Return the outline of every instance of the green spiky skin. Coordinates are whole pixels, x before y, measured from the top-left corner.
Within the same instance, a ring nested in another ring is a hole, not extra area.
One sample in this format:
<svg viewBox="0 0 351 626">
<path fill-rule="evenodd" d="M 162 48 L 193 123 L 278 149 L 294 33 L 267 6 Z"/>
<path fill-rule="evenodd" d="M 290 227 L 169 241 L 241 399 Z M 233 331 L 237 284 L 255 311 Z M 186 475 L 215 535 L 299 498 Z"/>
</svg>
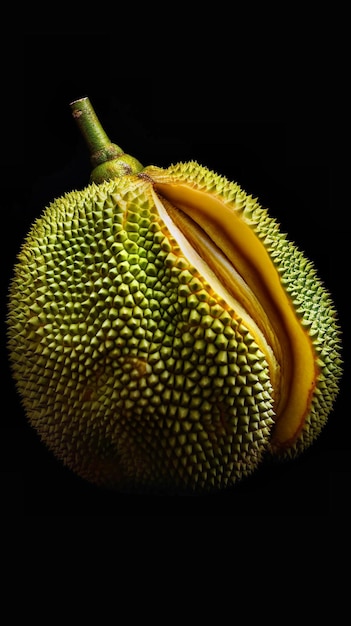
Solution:
<svg viewBox="0 0 351 626">
<path fill-rule="evenodd" d="M 271 384 L 266 359 L 234 311 L 219 299 L 196 269 L 188 261 L 158 215 L 150 193 L 152 184 L 146 176 L 132 175 L 89 186 L 82 191 L 74 191 L 54 201 L 34 223 L 19 254 L 10 289 L 8 327 L 10 356 L 13 373 L 29 421 L 53 453 L 82 478 L 100 485 L 120 488 L 159 487 L 199 490 L 218 489 L 232 485 L 255 470 L 269 451 L 274 419 Z M 164 175 L 190 180 L 210 193 L 220 194 L 227 203 L 233 202 L 267 247 L 304 326 L 308 329 L 319 357 L 321 372 L 310 415 L 294 448 L 287 454 L 296 455 L 314 440 L 326 421 L 336 397 L 340 375 L 340 335 L 333 304 L 313 268 L 300 251 L 279 232 L 278 225 L 256 201 L 235 184 L 193 162 L 170 167 Z M 144 173 L 151 175 L 154 168 L 146 168 Z"/>
<path fill-rule="evenodd" d="M 168 170 L 152 167 L 144 169 L 152 177 L 156 170 L 159 180 L 173 176 L 179 181 L 191 182 L 198 188 L 216 195 L 242 213 L 242 217 L 250 226 L 265 246 L 279 273 L 286 292 L 293 303 L 297 315 L 311 338 L 316 354 L 318 367 L 320 371 L 310 410 L 303 427 L 294 445 L 284 449 L 269 448 L 274 455 L 283 458 L 294 458 L 310 446 L 320 433 L 325 425 L 332 409 L 339 391 L 339 385 L 342 374 L 341 343 L 341 331 L 336 310 L 331 296 L 320 279 L 312 262 L 307 259 L 303 252 L 280 231 L 279 225 L 260 204 L 257 199 L 250 196 L 238 185 L 194 162 L 174 164 Z"/>
</svg>

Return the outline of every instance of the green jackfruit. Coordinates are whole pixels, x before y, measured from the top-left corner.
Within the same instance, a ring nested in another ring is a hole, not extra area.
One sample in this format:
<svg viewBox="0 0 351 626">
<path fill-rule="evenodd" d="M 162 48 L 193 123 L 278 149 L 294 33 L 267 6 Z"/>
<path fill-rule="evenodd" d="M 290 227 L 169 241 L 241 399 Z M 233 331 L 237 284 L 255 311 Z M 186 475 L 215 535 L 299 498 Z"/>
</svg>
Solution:
<svg viewBox="0 0 351 626">
<path fill-rule="evenodd" d="M 120 489 L 188 489 L 199 492 L 229 487 L 252 473 L 267 458 L 293 459 L 314 442 L 326 423 L 338 393 L 342 371 L 340 330 L 333 301 L 306 256 L 281 233 L 275 219 L 238 185 L 194 162 L 174 164 L 167 169 L 142 165 L 108 140 L 87 97 L 71 103 L 72 112 L 91 148 L 93 172 L 89 185 L 81 191 L 73 191 L 53 201 L 33 224 L 19 252 L 9 290 L 8 341 L 11 368 L 28 420 L 51 451 L 79 476 L 98 485 Z"/>
</svg>

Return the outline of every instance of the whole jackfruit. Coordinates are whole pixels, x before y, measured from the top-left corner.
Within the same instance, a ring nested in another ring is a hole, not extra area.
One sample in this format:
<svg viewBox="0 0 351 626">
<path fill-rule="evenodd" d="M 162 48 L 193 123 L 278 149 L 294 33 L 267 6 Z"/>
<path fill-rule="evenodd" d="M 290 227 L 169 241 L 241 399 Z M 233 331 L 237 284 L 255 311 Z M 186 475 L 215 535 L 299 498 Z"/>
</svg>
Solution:
<svg viewBox="0 0 351 626">
<path fill-rule="evenodd" d="M 79 476 L 97 485 L 130 490 L 142 488 L 205 491 L 228 487 L 252 473 L 266 457 L 294 458 L 312 444 L 325 425 L 338 393 L 342 371 L 340 330 L 333 301 L 306 256 L 280 232 L 278 222 L 237 184 L 195 162 L 181 163 L 165 168 L 143 166 L 108 140 L 87 97 L 71 102 L 71 110 L 90 148 L 93 170 L 90 183 L 84 190 L 71 192 L 53 201 L 33 224 L 19 252 L 9 290 L 8 345 L 12 371 L 28 420 L 51 451 Z"/>
</svg>

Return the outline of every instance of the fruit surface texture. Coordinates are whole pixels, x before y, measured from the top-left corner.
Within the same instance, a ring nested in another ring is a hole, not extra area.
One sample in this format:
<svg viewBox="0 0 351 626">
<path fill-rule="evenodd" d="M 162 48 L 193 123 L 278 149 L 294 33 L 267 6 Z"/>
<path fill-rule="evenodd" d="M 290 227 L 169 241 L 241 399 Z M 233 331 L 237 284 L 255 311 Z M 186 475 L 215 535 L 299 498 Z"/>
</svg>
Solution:
<svg viewBox="0 0 351 626">
<path fill-rule="evenodd" d="M 276 220 L 237 184 L 193 161 L 175 164 L 166 169 L 142 165 L 110 142 L 101 129 L 87 97 L 71 104 L 73 114 L 89 140 L 93 169 L 91 180 L 84 189 L 69 192 L 50 203 L 33 224 L 19 252 L 10 286 L 7 325 L 11 368 L 27 419 L 54 455 L 83 479 L 104 487 L 129 490 L 158 489 L 203 492 L 228 488 L 259 469 L 266 459 L 292 460 L 313 444 L 327 422 L 337 397 L 342 372 L 340 328 L 332 298 L 303 252 L 281 232 Z"/>
</svg>

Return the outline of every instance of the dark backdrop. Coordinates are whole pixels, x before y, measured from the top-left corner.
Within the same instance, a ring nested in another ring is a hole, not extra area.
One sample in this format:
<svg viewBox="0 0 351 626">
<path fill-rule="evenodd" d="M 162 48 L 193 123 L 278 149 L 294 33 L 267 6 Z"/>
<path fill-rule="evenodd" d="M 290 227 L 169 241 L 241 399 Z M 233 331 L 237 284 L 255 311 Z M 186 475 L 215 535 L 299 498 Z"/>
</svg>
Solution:
<svg viewBox="0 0 351 626">
<path fill-rule="evenodd" d="M 173 50 L 166 34 L 159 33 L 154 45 L 146 35 L 135 49 L 98 33 L 30 33 L 8 51 L 10 81 L 3 102 L 3 127 L 7 139 L 3 147 L 2 212 L 3 238 L 1 284 L 2 377 L 1 450 L 1 469 L 4 486 L 3 497 L 9 497 L 8 510 L 33 515 L 182 515 L 285 516 L 326 515 L 343 512 L 349 481 L 350 428 L 345 389 L 349 375 L 349 311 L 343 274 L 350 228 L 346 222 L 346 205 L 341 194 L 336 146 L 343 131 L 342 115 L 332 107 L 325 80 L 325 64 L 322 56 L 307 58 L 304 72 L 291 60 L 279 64 L 275 50 L 261 55 L 259 44 L 252 61 L 242 46 L 235 47 L 229 32 L 215 48 L 208 37 L 193 44 L 187 31 L 182 34 L 186 45 Z M 193 159 L 237 182 L 269 208 L 282 227 L 316 265 L 320 276 L 334 297 L 344 335 L 345 375 L 335 409 L 317 443 L 298 460 L 273 469 L 264 469 L 239 486 L 214 496 L 181 497 L 141 496 L 105 492 L 78 479 L 48 452 L 28 425 L 10 375 L 5 342 L 6 293 L 17 252 L 31 224 L 49 202 L 66 191 L 86 186 L 90 173 L 88 154 L 70 113 L 69 102 L 87 94 L 111 139 L 145 164 L 168 165 L 173 162 Z"/>
</svg>

